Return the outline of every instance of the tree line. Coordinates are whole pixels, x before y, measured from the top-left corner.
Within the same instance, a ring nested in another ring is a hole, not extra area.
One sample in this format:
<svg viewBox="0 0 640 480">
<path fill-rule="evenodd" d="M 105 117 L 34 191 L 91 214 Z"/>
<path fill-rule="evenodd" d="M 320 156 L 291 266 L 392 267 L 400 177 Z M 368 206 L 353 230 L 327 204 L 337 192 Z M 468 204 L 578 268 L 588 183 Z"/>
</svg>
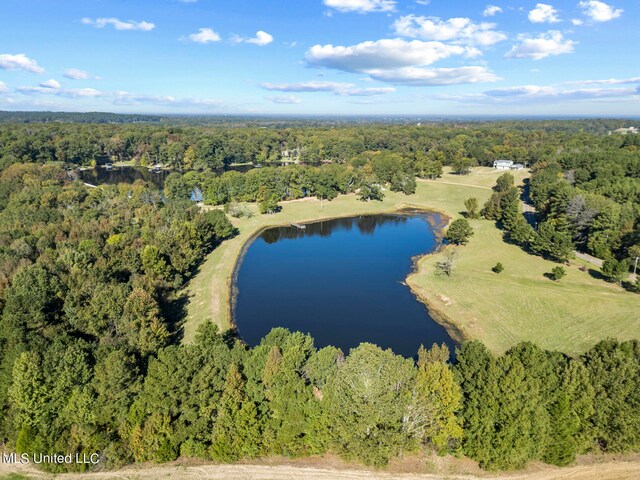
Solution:
<svg viewBox="0 0 640 480">
<path fill-rule="evenodd" d="M 600 135 L 600 131 L 623 125 L 621 121 L 561 122 L 498 122 L 494 123 L 470 122 L 433 124 L 321 123 L 258 121 L 254 122 L 242 121 L 196 125 L 154 117 L 134 116 L 130 119 L 99 114 L 78 114 L 59 122 L 55 114 L 34 114 L 35 118 L 52 116 L 50 123 L 20 123 L 32 114 L 0 114 L 0 157 L 5 165 L 18 162 L 63 162 L 70 166 L 89 166 L 125 160 L 138 165 L 163 164 L 178 170 L 219 171 L 232 164 L 245 163 L 254 165 L 285 161 L 308 163 L 332 162 L 343 163 L 365 152 L 382 151 L 398 154 L 412 163 L 417 173 L 422 170 L 421 164 L 426 160 L 452 166 L 462 174 L 475 165 L 490 166 L 495 159 L 505 158 L 530 165 L 540 162 L 565 161 L 589 155 L 601 156 L 620 151 L 620 146 L 638 136 Z M 93 123 L 76 123 L 93 119 Z"/>
</svg>

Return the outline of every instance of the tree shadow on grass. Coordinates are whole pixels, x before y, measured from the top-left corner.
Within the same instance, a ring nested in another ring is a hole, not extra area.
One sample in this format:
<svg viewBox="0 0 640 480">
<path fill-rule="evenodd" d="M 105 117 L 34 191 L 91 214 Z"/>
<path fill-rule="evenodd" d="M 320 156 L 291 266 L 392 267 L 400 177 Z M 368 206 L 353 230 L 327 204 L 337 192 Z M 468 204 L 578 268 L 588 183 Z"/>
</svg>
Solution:
<svg viewBox="0 0 640 480">
<path fill-rule="evenodd" d="M 589 275 L 593 278 L 600 280 L 606 281 L 606 279 L 599 270 L 593 269 L 594 268 L 589 268 L 588 271 Z"/>
</svg>

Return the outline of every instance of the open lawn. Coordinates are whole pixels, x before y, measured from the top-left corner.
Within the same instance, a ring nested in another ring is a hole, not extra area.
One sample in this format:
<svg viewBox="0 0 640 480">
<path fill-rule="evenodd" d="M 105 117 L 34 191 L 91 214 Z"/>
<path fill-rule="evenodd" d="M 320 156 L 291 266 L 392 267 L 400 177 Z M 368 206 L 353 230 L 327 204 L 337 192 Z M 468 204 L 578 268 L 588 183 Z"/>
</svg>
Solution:
<svg viewBox="0 0 640 480">
<path fill-rule="evenodd" d="M 557 283 L 543 277 L 555 264 L 527 254 L 518 247 L 503 242 L 501 233 L 492 222 L 484 220 L 471 221 L 475 233 L 467 247 L 456 247 L 456 264 L 453 276 L 449 278 L 435 275 L 433 265 L 442 253 L 419 260 L 418 271 L 407 279 L 411 289 L 445 320 L 452 322 L 465 337 L 481 339 L 490 349 L 499 352 L 520 341 L 531 340 L 545 348 L 557 349 L 573 354 L 584 351 L 600 339 L 613 336 L 623 339 L 640 337 L 640 297 L 579 270 L 577 264 L 567 267 L 568 275 Z M 482 205 L 491 194 L 490 188 L 501 173 L 489 168 L 476 168 L 471 174 L 464 176 L 451 175 L 447 170 L 441 179 L 434 181 L 419 181 L 416 193 L 412 196 L 386 191 L 383 202 L 361 202 L 353 195 L 342 196 L 330 202 L 307 199 L 282 203 L 282 211 L 275 215 L 258 215 L 255 206 L 250 206 L 256 214 L 250 219 L 232 219 L 240 232 L 237 237 L 225 242 L 207 257 L 200 270 L 186 288 L 189 299 L 184 335 L 186 343 L 193 340 L 197 327 L 205 321 L 212 320 L 223 330 L 230 328 L 230 284 L 234 266 L 244 244 L 260 229 L 269 226 L 304 222 L 342 216 L 393 211 L 406 206 L 414 206 L 445 212 L 454 218 L 462 215 L 464 199 L 475 196 Z M 499 260 L 506 269 L 500 274 L 494 274 L 491 269 Z M 526 171 L 512 172 L 519 182 L 528 175 Z"/>
</svg>

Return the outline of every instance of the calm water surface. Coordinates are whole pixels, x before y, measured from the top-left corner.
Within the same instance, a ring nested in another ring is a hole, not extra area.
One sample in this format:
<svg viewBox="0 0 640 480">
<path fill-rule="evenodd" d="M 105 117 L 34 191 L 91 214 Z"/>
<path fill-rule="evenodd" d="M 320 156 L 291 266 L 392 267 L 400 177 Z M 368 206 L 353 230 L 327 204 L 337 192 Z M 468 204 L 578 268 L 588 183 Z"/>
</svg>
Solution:
<svg viewBox="0 0 640 480">
<path fill-rule="evenodd" d="M 430 317 L 425 306 L 417 300 L 403 282 L 412 268 L 412 257 L 433 251 L 438 245 L 433 226 L 440 223 L 439 215 L 419 213 L 365 216 L 330 220 L 306 225 L 304 231 L 294 227 L 281 227 L 265 230 L 248 248 L 237 273 L 235 319 L 240 335 L 249 345 L 255 345 L 273 328 L 279 326 L 312 334 L 317 346 L 335 345 L 346 352 L 363 342 L 371 342 L 408 357 L 414 356 L 421 344 L 446 343 L 453 352 L 454 343 L 445 330 Z"/>
<path fill-rule="evenodd" d="M 127 183 L 133 183 L 137 180 L 141 180 L 153 185 L 161 190 L 164 186 L 164 181 L 169 172 L 162 170 L 158 172 L 150 171 L 144 167 L 115 167 L 111 170 L 101 167 L 95 169 L 83 170 L 78 173 L 79 177 L 82 181 L 96 185 Z"/>
</svg>

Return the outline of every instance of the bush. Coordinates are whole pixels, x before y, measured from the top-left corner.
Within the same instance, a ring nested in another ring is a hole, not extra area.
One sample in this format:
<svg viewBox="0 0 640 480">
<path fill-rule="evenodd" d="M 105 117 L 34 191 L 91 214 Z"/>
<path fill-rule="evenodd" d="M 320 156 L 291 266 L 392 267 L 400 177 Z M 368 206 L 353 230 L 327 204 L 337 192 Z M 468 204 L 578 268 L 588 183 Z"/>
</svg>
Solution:
<svg viewBox="0 0 640 480">
<path fill-rule="evenodd" d="M 502 272 L 504 269 L 503 265 L 499 262 L 492 268 L 492 270 L 493 272 L 498 274 Z"/>
<path fill-rule="evenodd" d="M 553 268 L 551 272 L 547 274 L 548 278 L 552 279 L 550 280 L 558 281 L 562 278 L 566 276 L 566 271 L 563 267 L 559 266 L 557 266 Z"/>
<path fill-rule="evenodd" d="M 272 195 L 259 203 L 259 210 L 261 214 L 274 214 L 278 212 L 281 208 L 278 203 L 279 199 L 277 195 Z"/>
</svg>

